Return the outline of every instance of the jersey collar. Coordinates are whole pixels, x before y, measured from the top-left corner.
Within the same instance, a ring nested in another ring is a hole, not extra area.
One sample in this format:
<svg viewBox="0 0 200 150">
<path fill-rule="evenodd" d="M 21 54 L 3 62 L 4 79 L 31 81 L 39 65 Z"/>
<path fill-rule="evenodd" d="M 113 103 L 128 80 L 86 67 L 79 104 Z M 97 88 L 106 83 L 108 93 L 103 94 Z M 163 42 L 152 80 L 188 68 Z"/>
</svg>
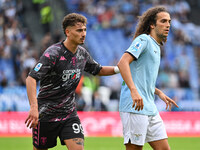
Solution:
<svg viewBox="0 0 200 150">
<path fill-rule="evenodd" d="M 161 46 L 163 44 L 159 44 L 150 34 L 149 37 L 154 41 L 155 41 L 158 46 Z"/>
</svg>

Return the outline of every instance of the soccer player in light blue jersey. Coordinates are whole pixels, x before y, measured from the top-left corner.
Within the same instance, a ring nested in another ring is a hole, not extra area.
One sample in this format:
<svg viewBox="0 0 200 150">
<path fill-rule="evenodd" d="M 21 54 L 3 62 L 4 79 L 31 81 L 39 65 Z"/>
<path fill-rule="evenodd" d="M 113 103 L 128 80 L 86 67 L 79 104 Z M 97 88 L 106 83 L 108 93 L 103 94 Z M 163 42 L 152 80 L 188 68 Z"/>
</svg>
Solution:
<svg viewBox="0 0 200 150">
<path fill-rule="evenodd" d="M 144 143 L 148 142 L 154 150 L 169 150 L 170 148 L 168 143 L 167 136 L 164 124 L 159 114 L 154 101 L 154 94 L 158 95 L 166 104 L 166 110 L 169 106 L 170 111 L 173 103 L 177 107 L 178 107 L 176 103 L 162 92 L 162 91 L 155 87 L 157 77 L 160 63 L 160 55 L 161 57 L 160 46 L 165 42 L 166 42 L 170 26 L 171 19 L 169 14 L 165 7 L 160 6 L 156 6 L 147 10 L 139 19 L 135 34 L 131 45 L 125 52 L 120 60 L 118 64 L 119 69 L 123 79 L 119 106 L 120 116 L 122 121 L 123 127 L 124 143 L 126 147 L 126 150 L 142 150 Z"/>
</svg>

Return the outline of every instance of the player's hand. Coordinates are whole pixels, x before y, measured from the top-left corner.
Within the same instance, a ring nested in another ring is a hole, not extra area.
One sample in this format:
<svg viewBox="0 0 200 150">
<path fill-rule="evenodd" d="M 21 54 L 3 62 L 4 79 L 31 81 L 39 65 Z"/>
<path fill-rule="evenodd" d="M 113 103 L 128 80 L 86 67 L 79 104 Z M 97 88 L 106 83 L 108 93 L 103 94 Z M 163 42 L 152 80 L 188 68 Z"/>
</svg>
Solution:
<svg viewBox="0 0 200 150">
<path fill-rule="evenodd" d="M 133 107 L 134 108 L 135 106 L 135 110 L 136 110 L 138 111 L 143 110 L 143 106 L 144 106 L 142 97 L 141 97 L 137 91 L 138 90 L 133 90 L 131 91 L 131 95 L 133 102 L 132 108 Z"/>
<path fill-rule="evenodd" d="M 171 110 L 172 104 L 173 104 L 178 108 L 179 107 L 174 100 L 173 100 L 167 96 L 162 92 L 158 95 L 160 98 L 161 99 L 166 103 L 166 111 L 169 107 L 170 112 Z"/>
<path fill-rule="evenodd" d="M 26 124 L 28 128 L 33 128 L 37 126 L 38 122 L 39 113 L 38 112 L 38 108 L 36 107 L 31 107 L 27 118 L 25 121 L 25 125 Z"/>
</svg>

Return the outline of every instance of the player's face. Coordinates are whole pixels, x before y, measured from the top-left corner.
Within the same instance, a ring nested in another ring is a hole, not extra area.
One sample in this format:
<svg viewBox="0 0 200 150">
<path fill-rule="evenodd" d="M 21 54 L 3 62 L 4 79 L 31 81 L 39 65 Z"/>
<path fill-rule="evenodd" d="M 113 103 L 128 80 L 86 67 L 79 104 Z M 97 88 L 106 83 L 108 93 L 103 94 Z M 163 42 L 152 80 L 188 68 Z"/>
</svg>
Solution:
<svg viewBox="0 0 200 150">
<path fill-rule="evenodd" d="M 161 41 L 165 41 L 165 40 L 167 37 L 169 32 L 171 20 L 169 13 L 165 12 L 161 12 L 157 14 L 157 19 L 155 27 L 154 25 L 154 30 L 156 35 Z"/>
<path fill-rule="evenodd" d="M 75 24 L 75 26 L 68 27 L 66 30 L 67 38 L 72 42 L 75 44 L 80 45 L 78 44 L 83 44 L 85 40 L 86 34 L 86 25 L 80 22 L 76 23 L 78 24 Z"/>
</svg>

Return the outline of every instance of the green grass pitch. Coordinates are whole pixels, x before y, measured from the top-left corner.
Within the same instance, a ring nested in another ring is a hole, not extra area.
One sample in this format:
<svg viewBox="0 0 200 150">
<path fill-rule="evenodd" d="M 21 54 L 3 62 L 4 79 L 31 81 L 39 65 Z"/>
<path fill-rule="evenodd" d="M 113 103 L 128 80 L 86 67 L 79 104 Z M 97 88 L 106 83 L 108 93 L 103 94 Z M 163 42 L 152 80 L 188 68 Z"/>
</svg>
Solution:
<svg viewBox="0 0 200 150">
<path fill-rule="evenodd" d="M 85 140 L 85 150 L 125 150 L 125 146 L 123 144 L 123 138 L 121 137 L 86 137 Z M 29 137 L 24 137 L 8 138 L 0 137 L 0 150 L 25 150 L 32 149 L 32 139 Z M 171 137 L 169 138 L 169 142 L 171 149 L 172 150 L 200 150 L 200 137 L 196 138 L 191 137 L 185 138 L 187 137 L 174 138 L 176 137 Z M 61 146 L 59 141 L 58 139 L 58 143 L 56 147 L 54 148 L 49 149 L 51 150 L 66 150 L 68 149 L 64 146 Z M 152 150 L 148 144 L 145 144 L 143 150 Z"/>
</svg>

